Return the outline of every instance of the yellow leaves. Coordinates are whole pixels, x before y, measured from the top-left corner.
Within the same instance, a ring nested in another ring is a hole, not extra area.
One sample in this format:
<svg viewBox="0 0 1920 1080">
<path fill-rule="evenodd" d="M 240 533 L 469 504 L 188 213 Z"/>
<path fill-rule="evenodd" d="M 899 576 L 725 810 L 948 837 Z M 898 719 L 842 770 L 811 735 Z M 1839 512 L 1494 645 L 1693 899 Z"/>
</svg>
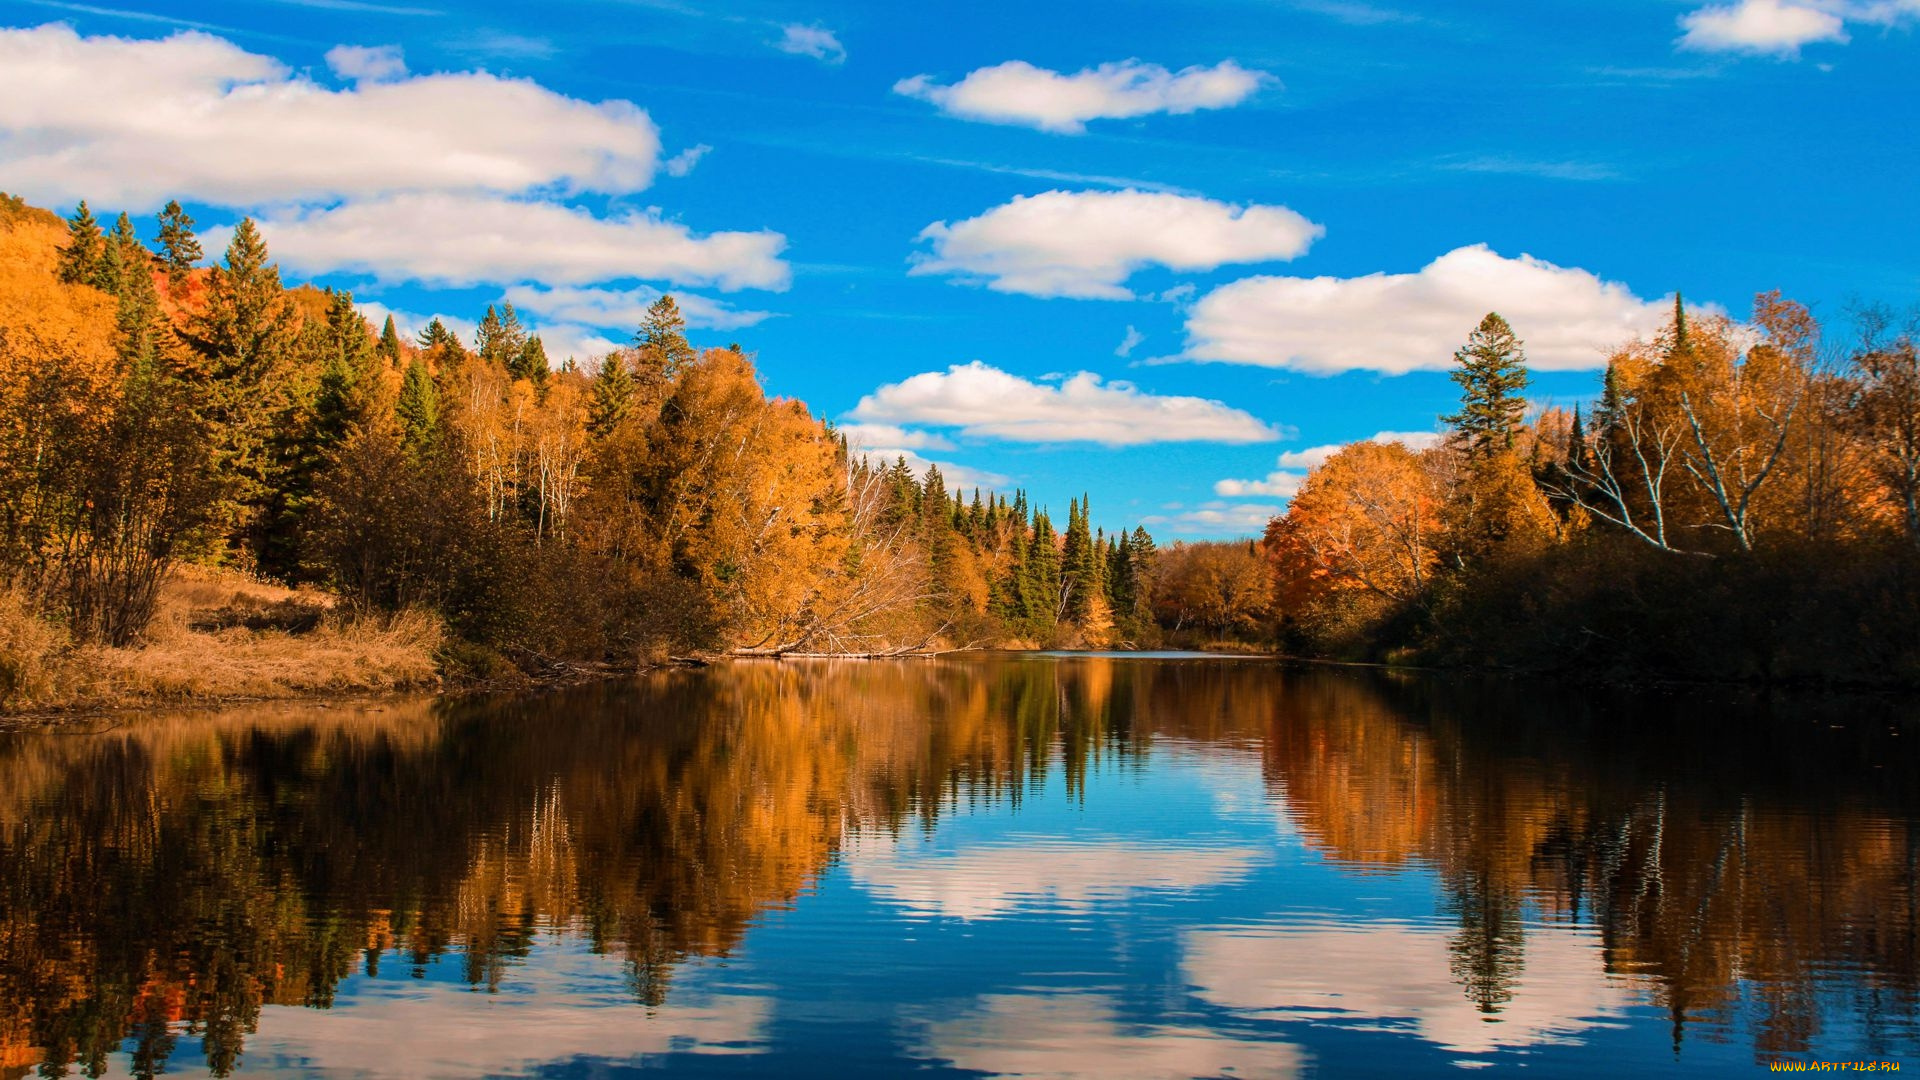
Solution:
<svg viewBox="0 0 1920 1080">
<path fill-rule="evenodd" d="M 57 360 L 68 377 L 76 379 L 84 386 L 86 400 L 105 402 L 118 384 L 113 336 L 116 304 L 112 297 L 88 286 L 60 284 L 55 273 L 59 248 L 66 236 L 63 228 L 36 222 L 22 222 L 0 232 L 0 330 L 12 344 L 0 360 L 0 395 L 14 395 L 22 389 L 28 373 L 21 365 Z"/>
<path fill-rule="evenodd" d="M 1410 599 L 1424 586 L 1437 560 L 1435 543 L 1441 534 L 1438 513 L 1444 494 L 1432 455 L 1418 455 L 1400 443 L 1359 442 L 1345 447 L 1312 472 L 1292 502 L 1277 538 L 1278 550 L 1303 559 L 1310 572 L 1301 576 L 1325 581 L 1329 585 L 1356 585 L 1392 599 Z"/>
</svg>

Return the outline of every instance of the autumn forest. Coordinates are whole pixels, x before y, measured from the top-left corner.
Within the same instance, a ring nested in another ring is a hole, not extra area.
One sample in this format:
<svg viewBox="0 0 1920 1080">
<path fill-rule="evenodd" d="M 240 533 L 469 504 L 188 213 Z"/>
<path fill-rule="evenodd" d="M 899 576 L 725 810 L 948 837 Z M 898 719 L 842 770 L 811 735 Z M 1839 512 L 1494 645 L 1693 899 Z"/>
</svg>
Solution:
<svg viewBox="0 0 1920 1080">
<path fill-rule="evenodd" d="M 508 304 L 488 308 L 469 342 L 436 320 L 414 337 L 366 320 L 348 292 L 284 283 L 262 232 L 245 220 L 211 260 L 177 202 L 161 213 L 150 245 L 123 213 L 110 222 L 83 203 L 66 218 L 7 197 L 0 215 L 0 700 L 16 708 L 74 700 L 87 668 L 160 638 L 170 582 L 216 574 L 254 581 L 285 599 L 227 620 L 287 644 L 413 629 L 431 678 L 526 678 L 705 653 L 874 655 L 983 647 L 1229 647 L 1328 658 L 1568 672 L 1584 676 L 1911 684 L 1920 673 L 1920 370 L 1912 327 L 1883 312 L 1857 313 L 1844 346 L 1799 303 L 1763 294 L 1745 322 L 1676 305 L 1662 336 L 1619 344 L 1592 405 L 1545 406 L 1529 399 L 1523 327 L 1492 314 L 1463 332 L 1454 367 L 1462 402 L 1432 446 L 1354 442 L 1322 462 L 1260 539 L 1157 545 L 1144 528 L 1100 529 L 1085 499 L 1071 499 L 1062 520 L 1020 491 L 950 490 L 938 469 L 864 458 L 802 403 L 767 395 L 743 346 L 696 348 L 671 296 L 659 298 L 627 346 L 603 357 L 554 360 Z"/>
</svg>

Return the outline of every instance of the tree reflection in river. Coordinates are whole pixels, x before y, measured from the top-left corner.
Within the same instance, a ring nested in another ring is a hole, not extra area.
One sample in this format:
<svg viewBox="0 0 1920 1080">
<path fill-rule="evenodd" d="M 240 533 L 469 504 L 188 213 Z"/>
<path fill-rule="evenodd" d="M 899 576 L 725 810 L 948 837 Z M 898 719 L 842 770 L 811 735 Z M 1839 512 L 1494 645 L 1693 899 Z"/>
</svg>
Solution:
<svg viewBox="0 0 1920 1080">
<path fill-rule="evenodd" d="M 1676 1047 L 1692 1025 L 1749 1029 L 1756 1054 L 1803 1053 L 1836 1021 L 1881 1056 L 1914 1043 L 1917 993 L 1913 735 L 1714 698 L 1563 700 L 1520 685 L 1395 680 L 1353 672 L 1293 672 L 1260 662 L 980 658 L 946 662 L 744 663 L 540 696 L 143 717 L 96 733 L 0 734 L 0 1077 L 77 1067 L 99 1076 L 123 1048 L 136 1075 L 159 1072 L 182 1034 L 199 1041 L 211 1072 L 231 1072 L 267 1005 L 327 1007 L 349 976 L 458 961 L 465 983 L 486 992 L 510 988 L 555 936 L 623 961 L 631 1000 L 670 1009 L 670 976 L 690 958 L 729 955 L 765 912 L 797 905 L 857 838 L 932 834 L 955 812 L 1019 804 L 1057 778 L 1070 799 L 1100 800 L 1089 778 L 1150 768 L 1157 754 L 1237 755 L 1259 763 L 1281 828 L 1358 886 L 1370 875 L 1433 874 L 1451 930 L 1373 923 L 1192 930 L 1182 964 L 1199 1000 L 1239 1014 L 1312 1016 L 1337 997 L 1342 1014 L 1418 1015 L 1428 1041 L 1470 1051 L 1581 1031 L 1540 1003 L 1549 992 L 1576 996 L 1566 1015 L 1598 1015 L 1637 994 L 1667 1010 Z M 1243 845 L 1188 856 L 1216 870 L 1180 877 L 1178 859 L 1126 873 L 1171 888 L 1228 887 L 1251 863 Z M 875 862 L 851 875 L 910 910 L 967 918 L 998 916 L 1025 902 L 1006 890 L 956 910 L 945 896 L 873 884 Z M 946 870 L 1004 875 L 1005 846 L 949 861 Z M 1002 1060 L 965 1020 L 927 1028 L 965 1041 L 974 1061 Z M 1068 882 L 1051 895 L 1090 911 L 1120 895 Z M 1453 1009 L 1510 1022 L 1503 1036 L 1471 1032 Z M 1405 985 L 1414 964 L 1452 988 L 1439 996 Z M 759 1013 L 720 1002 L 688 1023 Z M 1337 953 L 1339 985 L 1305 968 Z M 1032 847 L 1063 874 L 1086 861 Z M 1155 865 L 1154 848 L 1120 844 L 1140 868 Z M 1189 1025 L 1158 1051 L 1206 1042 Z M 1082 1001 L 1031 1015 L 1081 1018 Z M 993 997 L 981 1017 L 1019 1008 Z M 1370 963 L 1399 971 L 1368 984 Z"/>
</svg>

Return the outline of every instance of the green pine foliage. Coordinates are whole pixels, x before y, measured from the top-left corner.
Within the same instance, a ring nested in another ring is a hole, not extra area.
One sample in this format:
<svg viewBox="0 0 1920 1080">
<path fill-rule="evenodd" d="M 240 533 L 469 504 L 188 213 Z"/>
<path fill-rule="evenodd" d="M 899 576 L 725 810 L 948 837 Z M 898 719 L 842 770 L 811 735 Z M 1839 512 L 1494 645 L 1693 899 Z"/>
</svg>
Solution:
<svg viewBox="0 0 1920 1080">
<path fill-rule="evenodd" d="M 1529 382 L 1523 347 L 1506 320 L 1496 313 L 1489 313 L 1472 332 L 1466 345 L 1456 352 L 1452 378 L 1462 389 L 1461 411 L 1443 418 L 1471 453 L 1481 454 L 1496 449 L 1511 449 L 1527 408 L 1523 394 Z"/>
<path fill-rule="evenodd" d="M 57 272 L 60 281 L 69 284 L 96 284 L 102 272 L 106 252 L 103 233 L 97 220 L 91 212 L 86 201 L 81 200 L 72 216 L 67 222 L 69 232 L 68 243 L 61 251 Z"/>
<path fill-rule="evenodd" d="M 158 216 L 159 227 L 157 237 L 159 248 L 157 257 L 168 278 L 170 289 L 178 289 L 204 256 L 202 249 L 194 230 L 195 221 L 181 206 L 179 202 L 170 200 Z"/>
</svg>

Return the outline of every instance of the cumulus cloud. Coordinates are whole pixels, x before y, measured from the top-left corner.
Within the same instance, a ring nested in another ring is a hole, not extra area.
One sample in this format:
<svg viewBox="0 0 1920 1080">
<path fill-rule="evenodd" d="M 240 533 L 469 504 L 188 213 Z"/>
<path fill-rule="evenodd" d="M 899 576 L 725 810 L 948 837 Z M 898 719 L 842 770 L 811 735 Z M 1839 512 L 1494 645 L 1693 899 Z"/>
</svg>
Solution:
<svg viewBox="0 0 1920 1080">
<path fill-rule="evenodd" d="M 1261 533 L 1272 518 L 1284 513 L 1284 507 L 1273 504 L 1238 504 L 1221 501 L 1212 501 L 1190 508 L 1175 506 L 1167 507 L 1168 513 L 1142 516 L 1141 523 L 1158 527 L 1157 531 L 1184 537 L 1201 537 L 1242 536 Z"/>
<path fill-rule="evenodd" d="M 401 48 L 396 45 L 368 47 L 361 46 L 339 45 L 325 53 L 326 64 L 337 76 L 358 82 L 376 82 L 396 79 L 407 75 L 407 70 Z"/>
<path fill-rule="evenodd" d="M 835 430 L 846 437 L 851 447 L 858 451 L 870 453 L 884 453 L 891 450 L 951 450 L 956 447 L 949 438 L 938 433 L 912 430 L 896 425 L 853 422 L 838 425 Z"/>
<path fill-rule="evenodd" d="M 505 297 L 521 309 L 558 320 L 592 327 L 633 329 L 643 321 L 648 307 L 663 295 L 660 289 L 644 286 L 623 290 L 601 288 L 561 286 L 549 288 L 524 284 L 507 288 Z M 725 330 L 753 326 L 773 316 L 772 312 L 736 309 L 720 301 L 684 292 L 672 294 L 690 328 Z"/>
<path fill-rule="evenodd" d="M 775 47 L 786 53 L 806 56 L 834 65 L 842 64 L 847 56 L 846 50 L 833 32 L 822 27 L 797 24 L 790 24 L 783 27 L 781 39 L 775 43 Z"/>
<path fill-rule="evenodd" d="M 1150 264 L 1181 271 L 1207 271 L 1225 264 L 1291 259 L 1305 252 L 1325 229 L 1284 206 L 1234 205 L 1198 197 L 1132 190 L 1116 192 L 1055 192 L 1021 197 L 958 223 L 935 222 L 919 236 L 932 250 L 915 256 L 911 274 L 950 275 L 983 282 L 992 290 L 1046 297 L 1129 299 L 1133 295 L 1123 284 L 1133 273 Z"/>
<path fill-rule="evenodd" d="M 969 920 L 999 918 L 1034 910 L 1091 911 L 1149 892 L 1188 893 L 1241 879 L 1265 859 L 1259 850 L 1243 847 L 1188 847 L 1124 840 L 1076 841 L 1031 839 L 1017 845 L 989 844 L 953 852 L 936 853 L 899 844 L 853 848 L 847 860 L 853 880 L 869 893 L 918 915 Z"/>
<path fill-rule="evenodd" d="M 634 1059 L 667 1054 L 740 1054 L 766 1044 L 773 1015 L 770 999 L 685 988 L 676 980 L 674 1000 L 651 1009 L 644 1024 L 608 1024 L 604 1017 L 606 1003 L 631 1000 L 630 981 L 618 958 L 594 954 L 574 941 L 549 946 L 543 939 L 539 961 L 514 968 L 512 991 L 487 996 L 484 1022 L 476 1023 L 474 994 L 466 988 L 435 981 L 377 979 L 341 992 L 328 1011 L 269 1005 L 259 1012 L 258 1031 L 247 1038 L 248 1062 L 271 1072 L 275 1068 L 415 1080 L 463 1080 L 534 1073 L 555 1064 Z"/>
<path fill-rule="evenodd" d="M 1297 1045 L 1273 1039 L 1240 1037 L 1221 1029 L 1143 1024 L 1131 1016 L 1122 1018 L 1118 1000 L 1102 995 L 1058 994 L 1004 994 L 984 996 L 960 1011 L 919 1019 L 922 1032 L 914 1049 L 918 1055 L 986 1076 L 1087 1080 L 1116 1077 L 1235 1076 L 1256 1080 L 1290 1080 L 1307 1072 L 1308 1057 Z"/>
<path fill-rule="evenodd" d="M 1891 27 L 1920 17 L 1920 0 L 1737 0 L 1733 3 L 1703 7 L 1680 17 L 1683 33 L 1676 43 L 1682 49 L 1715 52 L 1739 52 L 1796 58 L 1802 46 L 1823 42 L 1847 43 L 1849 22 Z"/>
<path fill-rule="evenodd" d="M 898 94 L 930 102 L 952 116 L 988 122 L 1029 126 L 1052 132 L 1082 133 L 1088 120 L 1136 117 L 1156 113 L 1182 114 L 1237 105 L 1273 79 L 1266 73 L 1244 69 L 1228 59 L 1213 67 L 1193 66 L 1174 73 L 1162 66 L 1131 59 L 1065 74 L 1016 60 L 973 71 L 956 84 L 942 86 L 923 73 L 897 82 L 893 89 Z"/>
<path fill-rule="evenodd" d="M 1842 18 L 1832 12 L 1780 0 L 1741 0 L 1733 5 L 1705 7 L 1682 16 L 1680 23 L 1685 32 L 1678 42 L 1682 48 L 1704 51 L 1734 51 L 1794 55 L 1803 45 L 1824 41 L 1845 42 L 1848 38 Z"/>
<path fill-rule="evenodd" d="M 1183 942 L 1182 974 L 1201 1000 L 1243 1016 L 1324 1022 L 1404 1032 L 1457 1054 L 1484 1054 L 1508 1047 L 1580 1044 L 1584 1034 L 1627 1012 L 1642 999 L 1642 986 L 1608 974 L 1602 944 L 1594 932 L 1550 925 L 1527 926 L 1524 963 L 1515 974 L 1509 999 L 1494 1014 L 1479 1011 L 1454 978 L 1446 928 L 1383 921 L 1360 932 L 1303 927 L 1236 930 L 1206 929 L 1189 932 Z"/>
<path fill-rule="evenodd" d="M 528 321 L 528 331 L 539 336 L 550 362 L 557 365 L 570 358 L 584 367 L 620 347 L 593 328 L 571 323 L 549 321 L 536 318 Z M 390 315 L 394 319 L 397 333 L 405 340 L 416 340 L 421 331 L 435 318 L 465 342 L 474 343 L 477 337 L 477 323 L 471 318 L 440 313 L 424 314 L 392 309 L 376 301 L 360 301 L 357 305 L 361 313 L 377 330 Z M 507 299 L 520 307 L 519 301 L 514 300 L 510 290 Z"/>
<path fill-rule="evenodd" d="M 662 169 L 670 176 L 678 178 L 688 175 L 702 158 L 714 149 L 708 144 L 699 144 L 683 150 L 666 161 Z"/>
<path fill-rule="evenodd" d="M 663 219 L 655 212 L 596 217 L 586 211 L 555 204 L 467 194 L 402 194 L 322 209 L 281 211 L 262 216 L 261 225 L 272 252 L 284 264 L 305 273 L 359 272 L 383 281 L 415 281 L 456 286 L 543 281 L 558 284 L 580 284 L 628 278 L 653 279 L 732 290 L 742 288 L 785 289 L 790 269 L 778 256 L 787 241 L 776 232 L 725 232 L 696 237 L 685 225 Z M 208 230 L 208 247 L 215 250 L 225 243 L 225 230 Z"/>
<path fill-rule="evenodd" d="M 1105 383 L 1092 372 L 1079 372 L 1055 386 L 1031 381 L 976 361 L 940 372 L 926 372 L 880 388 L 861 399 L 850 415 L 860 422 L 957 428 L 963 435 L 1029 443 L 1091 442 L 1109 446 L 1129 446 L 1168 442 L 1258 443 L 1278 439 L 1282 433 L 1250 414 L 1217 401 L 1193 397 L 1154 395 L 1125 382 Z"/>
<path fill-rule="evenodd" d="M 1115 356 L 1122 358 L 1129 357 L 1135 348 L 1145 341 L 1145 336 L 1133 326 L 1129 325 L 1122 340 L 1115 350 Z"/>
<path fill-rule="evenodd" d="M 1669 317 L 1670 301 L 1642 301 L 1623 284 L 1605 281 L 1586 270 L 1562 267 L 1525 255 L 1511 260 L 1478 245 L 1456 249 L 1411 275 L 1378 273 L 1358 278 L 1257 276 L 1225 285 L 1200 298 L 1188 315 L 1186 356 L 1191 359 L 1287 368 L 1322 374 L 1362 369 L 1392 374 L 1450 368 L 1455 351 L 1489 310 L 1503 314 L 1524 341 L 1530 366 L 1543 370 L 1576 370 L 1603 367 L 1606 351 L 1625 340 L 1657 331 Z"/>
<path fill-rule="evenodd" d="M 1276 461 L 1277 469 L 1260 480 L 1226 479 L 1215 482 L 1214 494 L 1229 497 L 1260 496 L 1290 498 L 1298 492 L 1308 472 L 1324 463 L 1348 444 L 1335 443 L 1282 453 Z M 1380 443 L 1398 442 L 1414 450 L 1424 449 L 1440 442 L 1443 436 L 1435 432 L 1408 432 L 1380 431 L 1365 441 Z"/>
<path fill-rule="evenodd" d="M 158 41 L 82 35 L 56 23 L 33 29 L 0 29 L 0 150 L 10 190 L 58 203 L 86 197 L 100 204 L 147 210 L 175 196 L 228 205 L 367 197 L 428 190 L 511 193 L 535 188 L 624 194 L 650 184 L 661 148 L 657 129 L 645 111 L 625 101 L 594 103 L 566 97 L 529 82 L 477 72 L 362 81 L 345 90 L 325 88 L 279 63 L 208 34 L 186 31 Z M 366 51 L 334 51 L 336 69 L 368 76 L 393 70 L 399 54 L 383 59 Z"/>
</svg>

